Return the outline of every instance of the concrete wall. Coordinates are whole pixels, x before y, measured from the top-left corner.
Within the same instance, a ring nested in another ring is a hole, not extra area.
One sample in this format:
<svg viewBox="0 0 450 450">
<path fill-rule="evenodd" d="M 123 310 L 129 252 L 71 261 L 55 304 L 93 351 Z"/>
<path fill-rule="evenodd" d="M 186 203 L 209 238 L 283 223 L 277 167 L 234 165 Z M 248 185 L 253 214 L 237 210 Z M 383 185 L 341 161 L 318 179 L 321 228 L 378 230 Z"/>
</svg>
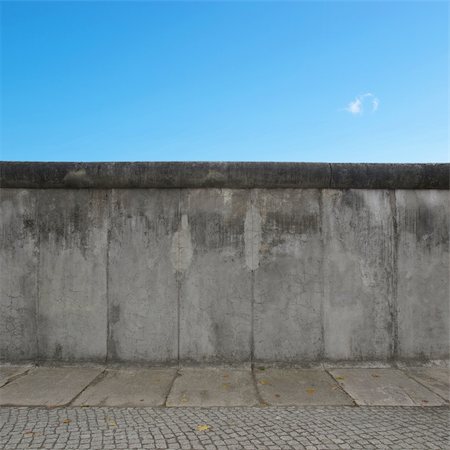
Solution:
<svg viewBox="0 0 450 450">
<path fill-rule="evenodd" d="M 342 188 L 330 188 L 330 178 L 324 175 L 314 188 L 304 165 L 301 179 L 291 172 L 281 173 L 276 165 L 264 167 L 265 181 L 260 166 L 235 188 L 235 165 L 214 166 L 214 175 L 205 163 L 190 178 L 204 185 L 205 173 L 211 185 L 191 188 L 186 180 L 174 188 L 169 178 L 158 179 L 153 187 L 141 187 L 149 178 L 144 169 L 139 182 L 132 178 L 128 189 L 100 175 L 105 166 L 87 176 L 92 167 L 75 169 L 91 182 L 82 189 L 58 184 L 59 179 L 73 180 L 73 166 L 56 165 L 15 167 L 15 173 L 7 163 L 1 163 L 3 187 L 0 194 L 0 358 L 5 361 L 75 361 L 165 363 L 274 361 L 299 364 L 311 361 L 448 359 L 450 342 L 449 243 L 449 202 L 448 179 L 440 178 L 443 164 L 435 170 L 424 164 L 400 179 L 401 189 L 392 189 L 397 174 L 402 174 L 405 167 L 392 168 L 380 176 L 376 190 L 357 170 L 367 173 L 367 166 L 329 167 Z M 354 175 L 345 179 L 341 169 Z"/>
</svg>

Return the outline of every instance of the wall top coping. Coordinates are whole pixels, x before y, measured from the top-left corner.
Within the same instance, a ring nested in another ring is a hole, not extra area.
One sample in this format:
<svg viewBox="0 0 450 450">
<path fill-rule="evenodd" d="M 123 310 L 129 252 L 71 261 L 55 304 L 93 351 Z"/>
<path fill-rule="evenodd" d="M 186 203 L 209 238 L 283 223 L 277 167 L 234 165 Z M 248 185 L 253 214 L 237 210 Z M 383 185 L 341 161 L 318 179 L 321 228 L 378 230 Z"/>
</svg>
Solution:
<svg viewBox="0 0 450 450">
<path fill-rule="evenodd" d="M 311 188 L 348 189 L 449 189 L 450 164 L 385 164 L 363 163 L 309 163 L 287 162 L 92 162 L 0 162 L 0 186 L 4 188 L 39 188 L 43 189 L 64 188 L 89 188 L 100 189 L 123 188 Z"/>
</svg>

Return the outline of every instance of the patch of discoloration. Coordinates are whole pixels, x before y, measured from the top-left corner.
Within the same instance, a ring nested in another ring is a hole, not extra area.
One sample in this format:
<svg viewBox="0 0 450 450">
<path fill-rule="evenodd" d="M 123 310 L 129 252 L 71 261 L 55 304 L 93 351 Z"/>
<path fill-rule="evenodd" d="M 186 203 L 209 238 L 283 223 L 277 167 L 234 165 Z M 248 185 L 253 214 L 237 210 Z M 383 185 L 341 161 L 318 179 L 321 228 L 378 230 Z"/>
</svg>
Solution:
<svg viewBox="0 0 450 450">
<path fill-rule="evenodd" d="M 325 371 L 321 369 L 272 368 L 254 371 L 257 386 L 262 398 L 267 404 L 279 406 L 298 405 L 353 405 L 353 400 L 341 389 L 333 378 Z"/>
<path fill-rule="evenodd" d="M 90 187 L 93 185 L 93 181 L 87 174 L 85 169 L 80 169 L 78 170 L 74 170 L 67 173 L 63 179 L 63 183 L 68 187 L 72 187 L 83 188 Z"/>
<path fill-rule="evenodd" d="M 448 402 L 450 402 L 450 368 L 440 367 L 417 367 L 405 370 L 406 374 L 446 400 Z"/>
<path fill-rule="evenodd" d="M 111 306 L 110 321 L 110 323 L 115 324 L 119 322 L 120 318 L 120 305 L 118 304 Z"/>
<path fill-rule="evenodd" d="M 60 343 L 56 343 L 55 346 L 54 354 L 53 358 L 56 362 L 57 361 L 61 360 L 63 351 L 63 348 L 61 344 Z"/>
<path fill-rule="evenodd" d="M 23 361 L 35 359 L 37 349 L 36 340 L 36 310 L 38 286 L 39 246 L 38 227 L 36 221 L 36 214 L 38 207 L 39 190 L 2 189 L 0 193 L 0 335 L 0 359 L 6 361 Z"/>
<path fill-rule="evenodd" d="M 95 383 L 91 383 L 72 404 L 76 406 L 100 406 L 131 407 L 164 406 L 165 399 L 174 378 L 176 370 L 175 368 L 122 368 L 120 369 L 111 369 L 107 370 L 102 378 Z"/>
<path fill-rule="evenodd" d="M 223 173 L 217 170 L 209 170 L 205 178 L 205 182 L 217 182 L 224 183 L 226 180 L 226 175 Z"/>
<path fill-rule="evenodd" d="M 16 379 L 1 388 L 0 405 L 32 406 L 36 406 L 40 405 L 50 407 L 63 406 L 67 404 L 99 375 L 104 370 L 100 367 L 36 367 L 24 376 Z"/>
<path fill-rule="evenodd" d="M 213 406 L 254 406 L 258 404 L 257 393 L 252 378 L 251 369 L 238 369 L 224 366 L 219 368 L 215 367 L 207 368 L 183 368 L 180 372 L 180 376 L 176 378 L 167 400 L 167 406 L 181 407 L 190 406 L 210 407 Z"/>
<path fill-rule="evenodd" d="M 431 253 L 437 249 L 448 246 L 449 237 L 448 226 L 448 203 L 450 199 L 449 194 L 444 191 L 429 190 L 424 192 L 418 191 L 398 191 L 396 195 L 402 206 L 399 217 L 399 223 L 405 236 L 408 234 L 411 238 L 416 240 L 417 245 L 424 251 Z"/>
<path fill-rule="evenodd" d="M 245 217 L 244 230 L 245 254 L 245 259 L 246 265 L 249 270 L 256 270 L 259 266 L 259 254 L 262 238 L 262 231 L 261 227 L 262 219 L 259 211 L 252 203 L 249 209 L 248 209 Z"/>
<path fill-rule="evenodd" d="M 40 191 L 38 218 L 40 236 L 39 243 L 39 277 L 38 340 L 39 344 L 38 355 L 41 360 L 88 361 L 103 361 L 106 355 L 107 315 L 107 241 L 108 197 L 105 191 L 88 189 L 78 190 L 49 189 Z"/>
<path fill-rule="evenodd" d="M 262 215 L 262 244 L 259 254 L 259 268 L 255 271 L 254 284 L 254 356 L 256 361 L 279 361 L 285 363 L 296 361 L 304 362 L 319 359 L 322 354 L 323 343 L 321 326 L 322 322 L 321 310 L 323 294 L 323 258 L 321 230 L 320 202 L 321 196 L 319 190 L 259 190 L 254 198 L 255 205 Z M 306 223 L 314 224 L 311 228 L 305 227 Z"/>
<path fill-rule="evenodd" d="M 179 277 L 180 333 L 179 357 L 182 362 L 203 362 L 207 363 L 248 361 L 250 357 L 251 310 L 251 274 L 245 263 L 244 220 L 249 201 L 250 191 L 233 189 L 231 205 L 222 189 L 195 189 L 182 191 L 181 196 L 180 213 L 188 215 L 191 240 L 194 252 L 187 273 Z"/>
<path fill-rule="evenodd" d="M 226 207 L 230 207 L 232 204 L 233 195 L 233 191 L 230 189 L 224 189 L 222 190 L 223 196 L 224 206 Z"/>
<path fill-rule="evenodd" d="M 328 371 L 347 393 L 354 399 L 356 404 L 360 406 L 441 406 L 445 404 L 444 400 L 397 369 L 385 368 L 371 368 L 367 369 L 363 368 L 340 368 Z"/>
<path fill-rule="evenodd" d="M 183 273 L 189 268 L 193 254 L 193 249 L 190 228 L 187 214 L 183 214 L 181 218 L 181 224 L 179 230 L 175 232 L 172 240 L 171 255 L 171 262 L 176 271 Z"/>
<path fill-rule="evenodd" d="M 383 360 L 389 358 L 391 354 L 392 335 L 391 310 L 392 299 L 391 278 L 393 273 L 394 229 L 391 211 L 389 192 L 381 190 L 330 190 L 322 192 L 323 204 L 323 238 L 325 255 L 323 273 L 324 284 L 323 315 L 325 357 L 330 359 L 355 360 Z"/>
<path fill-rule="evenodd" d="M 179 228 L 179 191 L 173 190 L 120 189 L 113 192 L 111 204 L 110 231 L 108 258 L 109 331 L 108 348 L 108 360 L 137 363 L 168 363 L 176 360 L 177 350 L 177 279 L 171 259 L 173 235 Z"/>
<path fill-rule="evenodd" d="M 397 190 L 395 193 L 398 229 L 397 288 L 398 348 L 398 358 L 449 359 L 450 314 L 449 301 L 450 296 L 449 285 L 449 193 L 445 191 L 424 190 L 418 191 Z"/>
<path fill-rule="evenodd" d="M 0 387 L 1 387 L 10 382 L 26 374 L 34 366 L 30 365 L 0 365 Z"/>
</svg>

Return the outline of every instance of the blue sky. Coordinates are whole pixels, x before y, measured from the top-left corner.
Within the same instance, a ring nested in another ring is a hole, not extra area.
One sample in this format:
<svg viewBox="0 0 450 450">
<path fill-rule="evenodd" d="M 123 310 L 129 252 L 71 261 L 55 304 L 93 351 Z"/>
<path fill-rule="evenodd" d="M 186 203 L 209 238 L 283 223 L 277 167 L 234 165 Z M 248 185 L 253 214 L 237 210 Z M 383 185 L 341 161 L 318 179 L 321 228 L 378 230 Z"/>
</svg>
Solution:
<svg viewBox="0 0 450 450">
<path fill-rule="evenodd" d="M 1 140 L 0 159 L 40 161 L 166 161 L 175 160 L 232 161 L 423 162 L 448 162 L 449 97 L 448 92 L 448 41 L 449 5 L 445 2 L 58 2 L 2 2 L 1 7 Z"/>
</svg>

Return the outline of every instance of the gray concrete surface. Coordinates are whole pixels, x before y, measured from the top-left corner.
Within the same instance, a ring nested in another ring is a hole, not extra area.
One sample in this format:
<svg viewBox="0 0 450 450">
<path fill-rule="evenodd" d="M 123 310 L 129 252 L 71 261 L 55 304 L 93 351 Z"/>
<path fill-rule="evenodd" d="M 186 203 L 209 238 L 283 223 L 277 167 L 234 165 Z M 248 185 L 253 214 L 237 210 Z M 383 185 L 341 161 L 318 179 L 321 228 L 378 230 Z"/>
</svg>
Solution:
<svg viewBox="0 0 450 450">
<path fill-rule="evenodd" d="M 449 219 L 449 191 L 408 191 L 400 190 L 395 193 L 396 197 L 398 249 L 397 277 L 396 277 L 398 329 L 398 356 L 405 359 L 411 358 L 430 359 L 448 359 L 450 355 L 450 287 Z"/>
<path fill-rule="evenodd" d="M 357 165 L 238 163 L 35 164 L 31 163 L 0 163 L 2 174 L 0 229 L 0 360 L 10 363 L 32 361 L 165 364 L 278 362 L 297 365 L 318 362 L 423 361 L 450 358 L 449 221 L 448 165 Z M 447 169 L 447 180 L 443 183 L 442 170 Z"/>
<path fill-rule="evenodd" d="M 200 406 L 204 407 L 217 406 L 253 406 L 258 404 L 257 394 L 252 376 L 251 371 L 247 369 L 237 369 L 229 367 L 230 368 L 187 368 L 181 369 L 179 375 L 176 379 L 167 400 L 167 406 Z"/>
<path fill-rule="evenodd" d="M 0 337 L 0 360 L 12 362 L 34 360 L 37 356 L 37 328 L 36 311 L 37 307 L 39 251 L 38 247 L 39 237 L 37 222 L 38 205 L 37 204 L 38 192 L 21 189 L 0 190 Z"/>
<path fill-rule="evenodd" d="M 13 380 L 22 374 L 26 373 L 34 367 L 32 366 L 22 365 L 16 366 L 18 365 L 0 365 L 0 387 Z"/>
<path fill-rule="evenodd" d="M 352 398 L 343 391 L 338 384 L 326 371 L 319 369 L 294 369 L 264 368 L 263 371 L 261 367 L 254 370 L 257 387 L 263 401 L 271 405 L 281 406 L 300 405 L 354 405 Z"/>
<path fill-rule="evenodd" d="M 117 407 L 138 406 L 142 407 L 147 406 L 163 406 L 176 374 L 176 369 L 152 368 L 131 368 L 127 369 L 110 369 L 100 378 L 90 385 L 71 403 L 76 406 L 112 406 Z"/>
<path fill-rule="evenodd" d="M 328 359 L 353 360 L 386 360 L 391 356 L 394 343 L 392 308 L 394 297 L 392 286 L 394 282 L 394 233 L 389 191 L 381 190 L 327 190 L 323 195 L 323 239 L 324 250 L 323 287 L 323 318 L 324 356 Z"/>
<path fill-rule="evenodd" d="M 0 389 L 0 406 L 8 405 L 21 406 L 45 406 L 50 407 L 66 405 L 70 402 L 104 370 L 100 368 L 72 367 L 59 368 L 51 367 L 40 367 L 32 370 L 25 375 L 7 384 Z"/>
<path fill-rule="evenodd" d="M 409 367 L 401 370 L 393 368 L 370 368 L 298 369 L 282 367 L 264 367 L 258 364 L 253 370 L 248 366 L 215 366 L 171 368 L 151 367 L 84 367 L 76 366 L 31 368 L 25 365 L 20 367 L 0 366 L 0 371 L 6 384 L 0 387 L 0 405 L 35 406 L 55 406 L 59 405 L 133 407 L 153 406 L 186 407 L 255 406 L 264 407 L 268 405 L 283 406 L 342 406 L 355 404 L 370 406 L 435 406 L 450 405 L 444 394 L 450 390 L 450 369 L 433 367 Z"/>
<path fill-rule="evenodd" d="M 181 221 L 175 238 L 180 249 L 177 270 L 179 279 L 180 329 L 180 362 L 229 362 L 237 363 L 251 360 L 251 310 L 252 284 L 251 270 L 246 256 L 247 246 L 252 244 L 245 241 L 245 219 L 249 206 L 249 191 L 244 190 L 210 189 L 206 190 L 182 190 L 180 203 Z"/>
<path fill-rule="evenodd" d="M 39 281 L 37 319 L 38 358 L 42 360 L 61 361 L 104 361 L 106 350 L 107 322 L 107 285 L 106 272 L 108 204 L 108 197 L 105 191 L 97 190 L 70 191 L 54 190 L 41 190 L 39 194 Z"/>
<path fill-rule="evenodd" d="M 445 405 L 444 400 L 400 371 L 395 369 L 362 369 L 333 369 L 329 371 L 342 387 L 355 401 L 358 405 L 383 406 L 436 406 Z"/>
<path fill-rule="evenodd" d="M 283 190 L 257 190 L 254 201 L 254 232 L 258 237 L 253 255 L 255 271 L 254 278 L 254 357 L 256 361 L 282 361 L 289 362 L 315 360 L 323 357 L 322 303 L 323 291 L 323 268 L 324 256 L 321 229 L 322 229 L 320 208 L 321 202 L 321 194 L 319 190 L 303 190 L 285 189 Z"/>
<path fill-rule="evenodd" d="M 425 386 L 429 389 L 443 398 L 448 402 L 450 402 L 450 371 L 448 368 L 430 367 L 423 367 L 421 368 L 410 368 L 405 370 L 406 373 L 417 381 Z"/>
<path fill-rule="evenodd" d="M 113 361 L 168 363 L 178 360 L 178 322 L 177 278 L 171 262 L 171 254 L 173 243 L 173 236 L 178 226 L 178 204 L 179 192 L 175 190 L 140 190 L 116 190 L 112 191 L 110 230 L 108 260 L 108 291 L 109 295 L 108 314 L 109 331 L 108 342 L 108 360 Z"/>
</svg>

